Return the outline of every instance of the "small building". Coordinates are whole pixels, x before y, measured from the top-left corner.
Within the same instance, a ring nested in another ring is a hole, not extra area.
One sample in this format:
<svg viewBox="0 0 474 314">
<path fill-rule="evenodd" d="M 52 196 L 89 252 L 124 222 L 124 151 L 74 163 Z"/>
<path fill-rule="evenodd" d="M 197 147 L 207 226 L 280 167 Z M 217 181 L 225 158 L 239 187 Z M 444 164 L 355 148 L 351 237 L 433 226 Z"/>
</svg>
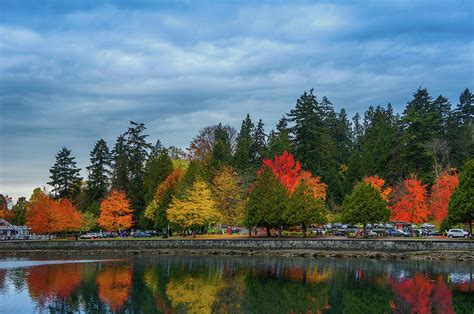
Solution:
<svg viewBox="0 0 474 314">
<path fill-rule="evenodd" d="M 30 236 L 30 228 L 26 226 L 16 226 L 10 223 L 3 219 L 0 219 L 0 239 L 8 239 L 21 238 L 25 238 Z"/>
</svg>

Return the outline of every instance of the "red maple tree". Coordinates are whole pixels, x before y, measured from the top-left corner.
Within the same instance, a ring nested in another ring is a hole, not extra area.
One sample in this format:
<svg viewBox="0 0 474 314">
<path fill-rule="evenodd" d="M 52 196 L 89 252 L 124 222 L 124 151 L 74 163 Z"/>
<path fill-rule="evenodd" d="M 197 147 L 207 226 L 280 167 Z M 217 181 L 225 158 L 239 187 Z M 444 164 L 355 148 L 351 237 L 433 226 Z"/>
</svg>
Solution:
<svg viewBox="0 0 474 314">
<path fill-rule="evenodd" d="M 82 216 L 77 210 L 74 204 L 70 200 L 66 199 L 55 200 L 42 193 L 35 201 L 29 204 L 26 224 L 36 233 L 43 233 L 47 234 L 56 233 L 67 231 L 72 231 L 80 229 L 82 222 Z"/>
<path fill-rule="evenodd" d="M 401 185 L 395 189 L 393 199 L 393 204 L 391 207 L 391 220 L 398 220 L 413 223 L 422 223 L 427 221 L 430 213 L 429 211 L 426 186 L 422 184 L 422 183 L 415 175 L 414 177 L 405 179 Z"/>
<path fill-rule="evenodd" d="M 125 193 L 121 191 L 113 190 L 108 197 L 103 200 L 100 205 L 100 215 L 97 222 L 100 226 L 108 231 L 118 231 L 130 228 L 133 224 L 133 211 L 129 202 L 126 197 Z"/>
<path fill-rule="evenodd" d="M 451 174 L 444 172 L 437 178 L 435 183 L 432 187 L 429 202 L 431 216 L 435 221 L 440 222 L 446 218 L 448 214 L 449 200 L 450 202 L 451 195 L 454 190 L 459 184 L 458 174 Z"/>
</svg>

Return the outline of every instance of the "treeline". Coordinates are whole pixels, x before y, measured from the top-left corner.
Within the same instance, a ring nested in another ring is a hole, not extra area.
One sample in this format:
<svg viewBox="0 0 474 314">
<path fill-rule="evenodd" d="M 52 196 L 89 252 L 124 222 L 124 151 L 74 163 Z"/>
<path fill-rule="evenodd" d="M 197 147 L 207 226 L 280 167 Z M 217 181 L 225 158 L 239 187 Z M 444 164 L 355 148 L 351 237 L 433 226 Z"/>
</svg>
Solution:
<svg viewBox="0 0 474 314">
<path fill-rule="evenodd" d="M 299 97 L 294 108 L 284 115 L 273 130 L 266 134 L 262 119 L 255 123 L 248 114 L 243 121 L 239 131 L 228 125 L 219 124 L 202 128 L 189 145 L 186 153 L 175 147 L 164 148 L 158 140 L 154 146 L 149 142 L 145 124 L 132 122 L 127 130 L 119 136 L 111 150 L 104 139 L 98 140 L 90 154 L 90 164 L 87 168 L 87 178 L 81 178 L 74 158 L 65 146 L 58 152 L 54 166 L 50 170 L 51 199 L 70 199 L 80 212 L 88 214 L 90 220 L 100 220 L 101 204 L 112 191 L 123 193 L 133 214 L 132 224 L 140 229 L 162 228 L 170 225 L 170 218 L 186 229 L 195 229 L 210 223 L 239 224 L 243 223 L 278 227 L 284 223 L 303 223 L 296 213 L 284 213 L 283 207 L 272 211 L 281 213 L 268 220 L 249 216 L 252 210 L 264 211 L 278 203 L 270 201 L 265 205 L 252 203 L 252 195 L 262 182 L 262 192 L 266 198 L 273 198 L 280 193 L 287 194 L 286 198 L 300 201 L 308 194 L 306 190 L 316 191 L 324 185 L 324 193 L 316 195 L 318 215 L 325 216 L 323 209 L 335 214 L 343 212 L 343 204 L 357 183 L 369 178 L 383 178 L 384 186 L 401 187 L 410 179 L 416 179 L 427 192 L 445 175 L 456 175 L 461 166 L 474 156 L 473 124 L 474 96 L 467 88 L 462 93 L 455 107 L 443 96 L 431 97 L 426 89 L 419 88 L 413 95 L 402 114 L 395 114 L 391 105 L 369 107 L 362 117 L 357 113 L 351 120 L 343 108 L 337 113 L 328 97 L 318 100 L 312 89 Z M 297 164 L 305 174 L 290 177 L 297 180 L 293 190 L 289 190 L 284 171 L 294 172 Z M 277 177 L 288 192 L 276 190 L 269 194 L 267 190 L 273 177 Z M 271 166 L 269 162 L 278 163 L 285 153 L 287 165 Z M 26 213 L 15 214 L 18 223 L 26 222 Z M 297 189 L 299 181 L 308 182 L 304 188 Z M 287 158 L 298 160 L 291 166 Z M 310 223 L 317 221 L 314 217 L 304 221 Z M 305 206 L 294 203 L 288 208 Z M 434 215 L 430 214 L 425 219 L 432 219 Z M 315 179 L 318 185 L 310 186 Z M 392 197 L 386 201 L 392 205 Z M 280 166 L 288 168 L 276 170 Z"/>
</svg>

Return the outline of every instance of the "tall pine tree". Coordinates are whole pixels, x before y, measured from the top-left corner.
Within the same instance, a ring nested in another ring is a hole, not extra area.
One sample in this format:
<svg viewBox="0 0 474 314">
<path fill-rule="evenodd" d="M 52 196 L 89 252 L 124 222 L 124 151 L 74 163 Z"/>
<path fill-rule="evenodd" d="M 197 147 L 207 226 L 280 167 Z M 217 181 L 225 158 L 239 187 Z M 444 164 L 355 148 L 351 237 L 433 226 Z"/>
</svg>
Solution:
<svg viewBox="0 0 474 314">
<path fill-rule="evenodd" d="M 96 143 L 90 154 L 90 165 L 86 168 L 88 171 L 88 178 L 86 192 L 89 204 L 97 204 L 97 209 L 96 213 L 98 213 L 98 209 L 99 201 L 107 195 L 110 183 L 111 153 L 110 155 L 109 149 L 105 140 L 101 139 L 96 142 Z"/>
<path fill-rule="evenodd" d="M 72 200 L 78 193 L 80 190 L 80 186 L 82 178 L 80 177 L 79 173 L 81 169 L 76 167 L 75 157 L 71 157 L 71 151 L 64 146 L 56 155 L 56 162 L 50 170 L 51 175 L 50 177 L 51 181 L 47 183 L 53 187 L 52 195 L 57 198 L 68 198 Z"/>
</svg>

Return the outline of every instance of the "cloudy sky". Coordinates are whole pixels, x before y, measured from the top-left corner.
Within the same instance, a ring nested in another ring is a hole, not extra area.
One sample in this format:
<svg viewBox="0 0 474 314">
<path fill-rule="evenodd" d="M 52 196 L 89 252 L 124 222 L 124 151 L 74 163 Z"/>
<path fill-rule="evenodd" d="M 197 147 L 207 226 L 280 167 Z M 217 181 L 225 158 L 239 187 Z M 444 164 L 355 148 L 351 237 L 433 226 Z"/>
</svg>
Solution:
<svg viewBox="0 0 474 314">
<path fill-rule="evenodd" d="M 0 193 L 29 196 L 34 187 L 45 185 L 57 151 L 64 145 L 71 149 L 82 169 L 87 165 L 89 152 L 96 140 L 102 137 L 112 146 L 115 138 L 125 130 L 129 120 L 145 122 L 152 142 L 158 138 L 165 144 L 185 148 L 201 127 L 221 121 L 238 127 L 245 114 L 249 112 L 254 119 L 263 118 L 268 132 L 283 113 L 290 111 L 300 93 L 314 87 L 319 98 L 326 95 L 338 109 L 344 107 L 351 114 L 364 111 L 369 105 L 384 105 L 390 101 L 399 113 L 418 86 L 426 87 L 434 95 L 444 94 L 455 105 L 463 88 L 474 88 L 474 25 L 472 1 L 342 1 L 338 2 L 252 1 L 133 1 L 133 5 L 122 1 L 17 1 L 1 0 L 0 8 Z"/>
</svg>

